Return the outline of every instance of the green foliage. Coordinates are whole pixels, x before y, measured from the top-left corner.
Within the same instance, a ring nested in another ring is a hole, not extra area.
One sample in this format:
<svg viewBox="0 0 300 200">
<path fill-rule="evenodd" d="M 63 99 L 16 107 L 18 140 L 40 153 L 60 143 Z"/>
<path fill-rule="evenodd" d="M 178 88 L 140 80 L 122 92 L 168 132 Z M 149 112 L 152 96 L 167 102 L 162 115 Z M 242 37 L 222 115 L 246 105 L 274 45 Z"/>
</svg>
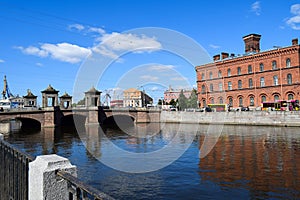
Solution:
<svg viewBox="0 0 300 200">
<path fill-rule="evenodd" d="M 188 100 L 183 93 L 183 91 L 182 89 L 178 99 L 178 108 L 179 110 L 183 110 L 187 108 L 188 106 Z"/>
<path fill-rule="evenodd" d="M 83 98 L 83 99 L 78 101 L 77 104 L 78 105 L 85 105 L 85 98 Z"/>
<path fill-rule="evenodd" d="M 178 108 L 179 110 L 183 110 L 187 108 L 196 108 L 198 107 L 197 103 L 198 101 L 197 92 L 194 88 L 191 93 L 190 98 L 186 98 L 183 92 L 183 89 L 181 92 L 178 99 Z M 175 102 L 175 106 L 176 106 L 176 102 L 174 101 Z"/>
</svg>

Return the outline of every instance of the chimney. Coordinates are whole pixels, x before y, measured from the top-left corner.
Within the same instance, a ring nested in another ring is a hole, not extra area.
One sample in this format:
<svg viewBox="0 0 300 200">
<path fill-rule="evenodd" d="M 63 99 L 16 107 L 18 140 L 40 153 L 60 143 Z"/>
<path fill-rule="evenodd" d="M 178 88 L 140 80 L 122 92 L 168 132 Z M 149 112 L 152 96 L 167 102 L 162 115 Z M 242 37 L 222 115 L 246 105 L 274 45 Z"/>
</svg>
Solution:
<svg viewBox="0 0 300 200">
<path fill-rule="evenodd" d="M 292 40 L 292 44 L 293 46 L 298 45 L 298 38 L 296 38 Z"/>
<path fill-rule="evenodd" d="M 216 61 L 220 60 L 220 55 L 218 54 L 214 56 L 213 55 L 213 60 Z"/>
<path fill-rule="evenodd" d="M 256 52 L 260 52 L 260 41 L 261 35 L 255 34 L 250 34 L 243 37 L 243 38 L 245 45 L 245 53 Z"/>
<path fill-rule="evenodd" d="M 224 52 L 221 53 L 222 59 L 225 59 L 229 57 L 229 54 Z"/>
</svg>

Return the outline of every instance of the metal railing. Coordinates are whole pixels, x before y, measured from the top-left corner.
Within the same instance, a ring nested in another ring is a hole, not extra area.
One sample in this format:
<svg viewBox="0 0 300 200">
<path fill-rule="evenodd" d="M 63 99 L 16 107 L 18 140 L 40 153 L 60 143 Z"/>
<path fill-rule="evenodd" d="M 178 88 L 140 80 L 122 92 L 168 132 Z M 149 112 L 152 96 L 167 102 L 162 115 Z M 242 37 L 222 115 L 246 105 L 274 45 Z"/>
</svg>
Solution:
<svg viewBox="0 0 300 200">
<path fill-rule="evenodd" d="M 69 200 L 112 200 L 113 198 L 102 192 L 88 185 L 87 185 L 81 181 L 79 179 L 68 173 L 63 171 L 57 171 L 57 176 L 59 176 L 67 181 L 68 184 Z"/>
<path fill-rule="evenodd" d="M 28 200 L 28 182 L 29 162 L 33 161 L 34 157 L 21 151 L 14 147 L 10 144 L 0 139 L 0 199 L 7 200 Z"/>
</svg>

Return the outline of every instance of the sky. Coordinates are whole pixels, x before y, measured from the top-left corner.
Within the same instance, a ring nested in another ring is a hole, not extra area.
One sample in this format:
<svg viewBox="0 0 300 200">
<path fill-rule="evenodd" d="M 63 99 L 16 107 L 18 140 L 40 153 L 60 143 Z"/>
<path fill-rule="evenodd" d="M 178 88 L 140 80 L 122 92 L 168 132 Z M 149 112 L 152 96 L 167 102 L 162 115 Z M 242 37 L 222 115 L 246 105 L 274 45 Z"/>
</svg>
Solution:
<svg viewBox="0 0 300 200">
<path fill-rule="evenodd" d="M 211 61 L 213 56 L 222 52 L 244 54 L 244 45 L 242 37 L 251 33 L 261 34 L 261 51 L 271 49 L 275 46 L 289 46 L 293 38 L 299 38 L 300 28 L 300 1 L 282 0 L 277 1 L 265 0 L 258 1 L 242 0 L 223 1 L 189 0 L 166 0 L 162 1 L 148 0 L 109 0 L 89 1 L 53 0 L 49 1 L 27 0 L 0 0 L 0 22 L 1 26 L 0 49 L 0 76 L 1 80 L 6 74 L 10 90 L 15 95 L 25 96 L 28 88 L 38 97 L 38 102 L 41 103 L 41 91 L 46 89 L 50 83 L 62 95 L 66 92 L 74 97 L 75 102 L 83 98 L 84 92 L 93 86 L 102 91 L 102 101 L 107 93 L 114 99 L 122 99 L 122 90 L 130 88 L 135 88 L 143 90 L 153 98 L 156 103 L 163 96 L 163 92 L 170 86 L 176 89 L 187 89 L 196 87 L 196 73 L 194 67 Z M 0 82 L 0 89 L 4 84 Z"/>
</svg>

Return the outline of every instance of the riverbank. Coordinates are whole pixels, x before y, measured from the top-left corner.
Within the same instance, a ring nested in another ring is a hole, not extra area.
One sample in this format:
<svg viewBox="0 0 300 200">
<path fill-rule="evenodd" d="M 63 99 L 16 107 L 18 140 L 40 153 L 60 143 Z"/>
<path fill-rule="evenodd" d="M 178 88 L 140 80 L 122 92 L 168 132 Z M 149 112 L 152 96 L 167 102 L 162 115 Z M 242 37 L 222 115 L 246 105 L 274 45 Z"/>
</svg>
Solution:
<svg viewBox="0 0 300 200">
<path fill-rule="evenodd" d="M 208 124 L 215 124 L 236 125 L 240 125 L 273 126 L 283 126 L 300 127 L 300 111 L 264 111 L 232 112 L 178 112 L 162 111 L 160 118 L 161 122 L 168 123 L 175 123 Z"/>
</svg>

